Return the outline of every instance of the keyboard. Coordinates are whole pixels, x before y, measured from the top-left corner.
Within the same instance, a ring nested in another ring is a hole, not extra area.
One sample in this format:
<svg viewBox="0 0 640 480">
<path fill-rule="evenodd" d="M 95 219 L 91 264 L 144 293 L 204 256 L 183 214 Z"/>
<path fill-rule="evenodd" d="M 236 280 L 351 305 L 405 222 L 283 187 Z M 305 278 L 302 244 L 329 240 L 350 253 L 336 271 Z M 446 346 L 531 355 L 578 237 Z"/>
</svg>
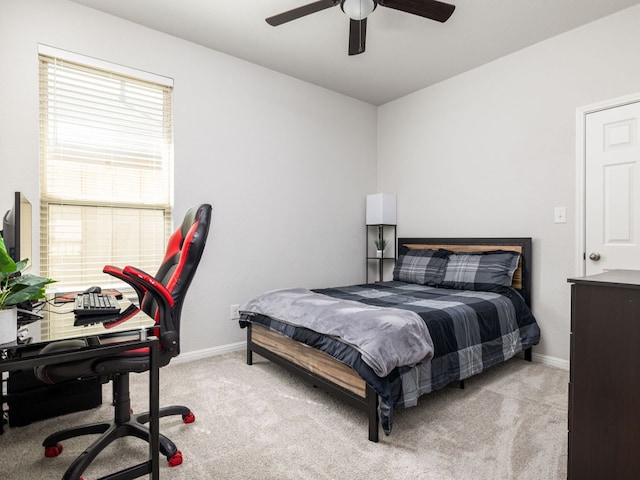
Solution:
<svg viewBox="0 0 640 480">
<path fill-rule="evenodd" d="M 76 316 L 97 315 L 109 315 L 118 314 L 120 311 L 120 306 L 115 296 L 110 294 L 100 293 L 79 293 L 76 297 L 73 311 Z"/>
</svg>

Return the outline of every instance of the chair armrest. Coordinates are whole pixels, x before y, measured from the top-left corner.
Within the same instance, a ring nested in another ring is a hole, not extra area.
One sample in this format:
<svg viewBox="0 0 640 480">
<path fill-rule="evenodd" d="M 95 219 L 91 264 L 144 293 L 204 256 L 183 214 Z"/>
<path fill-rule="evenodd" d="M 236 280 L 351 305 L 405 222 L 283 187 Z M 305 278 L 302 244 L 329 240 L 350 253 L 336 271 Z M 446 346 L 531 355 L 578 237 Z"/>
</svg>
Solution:
<svg viewBox="0 0 640 480">
<path fill-rule="evenodd" d="M 172 314 L 172 309 L 174 302 L 172 295 L 165 287 L 152 276 L 145 272 L 137 268 L 131 266 L 127 266 L 122 269 L 108 265 L 103 268 L 103 272 L 111 275 L 124 281 L 133 287 L 138 296 L 140 307 L 142 307 L 144 301 L 144 297 L 148 294 L 152 296 L 155 301 L 158 308 L 155 320 L 160 326 L 160 342 L 164 349 L 169 352 L 173 356 L 177 355 L 178 335 L 177 330 L 174 324 Z M 110 328 L 125 321 L 136 313 L 138 309 L 134 307 L 136 310 L 128 309 L 120 315 L 121 316 L 112 322 L 105 323 L 105 328 Z"/>
<path fill-rule="evenodd" d="M 122 271 L 124 274 L 138 282 L 145 288 L 147 292 L 151 293 L 158 302 L 166 303 L 169 308 L 173 306 L 174 302 L 172 295 L 163 284 L 158 281 L 152 276 L 145 272 L 137 268 L 130 266 L 126 266 Z"/>
<path fill-rule="evenodd" d="M 109 265 L 108 265 L 103 268 L 103 272 L 122 280 L 129 284 L 135 291 L 138 297 L 139 304 L 141 305 L 146 292 L 147 291 L 143 284 L 137 281 L 129 275 L 125 274 L 121 268 Z"/>
<path fill-rule="evenodd" d="M 107 322 L 103 322 L 102 324 L 104 328 L 109 329 L 121 324 L 125 322 L 137 314 L 141 310 L 133 304 L 130 304 L 124 311 L 120 313 L 119 317 L 113 320 Z"/>
<path fill-rule="evenodd" d="M 167 350 L 173 350 L 170 346 L 164 342 L 173 344 L 178 343 L 173 339 L 170 341 L 163 341 L 163 337 L 168 334 L 172 335 L 177 334 L 177 329 L 174 324 L 173 319 L 172 308 L 174 304 L 174 300 L 171 294 L 163 284 L 147 273 L 137 268 L 130 266 L 126 266 L 123 270 L 124 274 L 130 277 L 133 281 L 138 282 L 145 288 L 148 294 L 152 295 L 157 305 L 159 311 L 155 320 L 160 323 L 161 329 L 160 341 Z"/>
</svg>

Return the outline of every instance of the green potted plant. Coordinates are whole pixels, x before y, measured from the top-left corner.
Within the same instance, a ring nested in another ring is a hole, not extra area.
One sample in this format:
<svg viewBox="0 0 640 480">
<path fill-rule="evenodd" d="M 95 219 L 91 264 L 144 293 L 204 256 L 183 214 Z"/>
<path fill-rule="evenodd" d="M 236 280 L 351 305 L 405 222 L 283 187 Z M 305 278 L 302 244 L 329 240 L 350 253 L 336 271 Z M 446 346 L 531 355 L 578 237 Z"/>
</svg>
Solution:
<svg viewBox="0 0 640 480">
<path fill-rule="evenodd" d="M 0 236 L 0 344 L 12 342 L 16 340 L 17 326 L 17 305 L 23 302 L 41 299 L 45 297 L 45 286 L 55 281 L 53 280 L 30 274 L 24 275 L 19 274 L 27 265 L 28 259 L 16 262 L 9 256 L 2 236 Z"/>
<path fill-rule="evenodd" d="M 384 250 L 385 250 L 387 243 L 387 241 L 383 238 L 379 238 L 375 240 L 376 251 L 376 255 L 378 258 L 382 258 Z"/>
</svg>

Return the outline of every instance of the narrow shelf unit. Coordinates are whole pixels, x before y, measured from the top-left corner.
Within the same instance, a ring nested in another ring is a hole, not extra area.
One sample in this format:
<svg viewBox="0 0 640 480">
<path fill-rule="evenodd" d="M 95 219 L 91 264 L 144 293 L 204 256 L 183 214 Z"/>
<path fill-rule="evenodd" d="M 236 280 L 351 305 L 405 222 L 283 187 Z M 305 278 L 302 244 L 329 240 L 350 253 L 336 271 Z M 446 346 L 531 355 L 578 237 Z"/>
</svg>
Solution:
<svg viewBox="0 0 640 480">
<path fill-rule="evenodd" d="M 397 236 L 396 225 L 384 224 L 366 225 L 366 283 L 370 283 L 371 269 L 375 270 L 376 282 L 384 281 L 385 275 L 385 271 L 394 266 L 397 255 Z M 376 240 L 386 240 L 386 248 L 380 252 L 376 248 Z"/>
</svg>

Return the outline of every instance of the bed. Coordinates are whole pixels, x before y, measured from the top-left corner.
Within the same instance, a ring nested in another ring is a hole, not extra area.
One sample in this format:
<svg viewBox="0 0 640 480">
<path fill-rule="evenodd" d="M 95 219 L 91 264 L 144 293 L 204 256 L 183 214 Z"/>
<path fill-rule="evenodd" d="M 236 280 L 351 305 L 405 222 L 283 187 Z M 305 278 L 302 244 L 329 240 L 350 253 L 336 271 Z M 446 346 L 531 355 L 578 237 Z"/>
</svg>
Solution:
<svg viewBox="0 0 640 480">
<path fill-rule="evenodd" d="M 420 396 L 455 382 L 464 387 L 464 380 L 521 353 L 531 362 L 531 348 L 539 342 L 540 331 L 531 311 L 531 238 L 398 238 L 398 256 L 392 281 L 312 290 L 288 289 L 266 292 L 241 306 L 240 326 L 247 329 L 247 364 L 252 365 L 254 352 L 280 365 L 316 386 L 365 411 L 368 417 L 368 439 L 378 442 L 380 425 L 387 436 L 391 433 L 394 409 L 415 406 Z"/>
</svg>

